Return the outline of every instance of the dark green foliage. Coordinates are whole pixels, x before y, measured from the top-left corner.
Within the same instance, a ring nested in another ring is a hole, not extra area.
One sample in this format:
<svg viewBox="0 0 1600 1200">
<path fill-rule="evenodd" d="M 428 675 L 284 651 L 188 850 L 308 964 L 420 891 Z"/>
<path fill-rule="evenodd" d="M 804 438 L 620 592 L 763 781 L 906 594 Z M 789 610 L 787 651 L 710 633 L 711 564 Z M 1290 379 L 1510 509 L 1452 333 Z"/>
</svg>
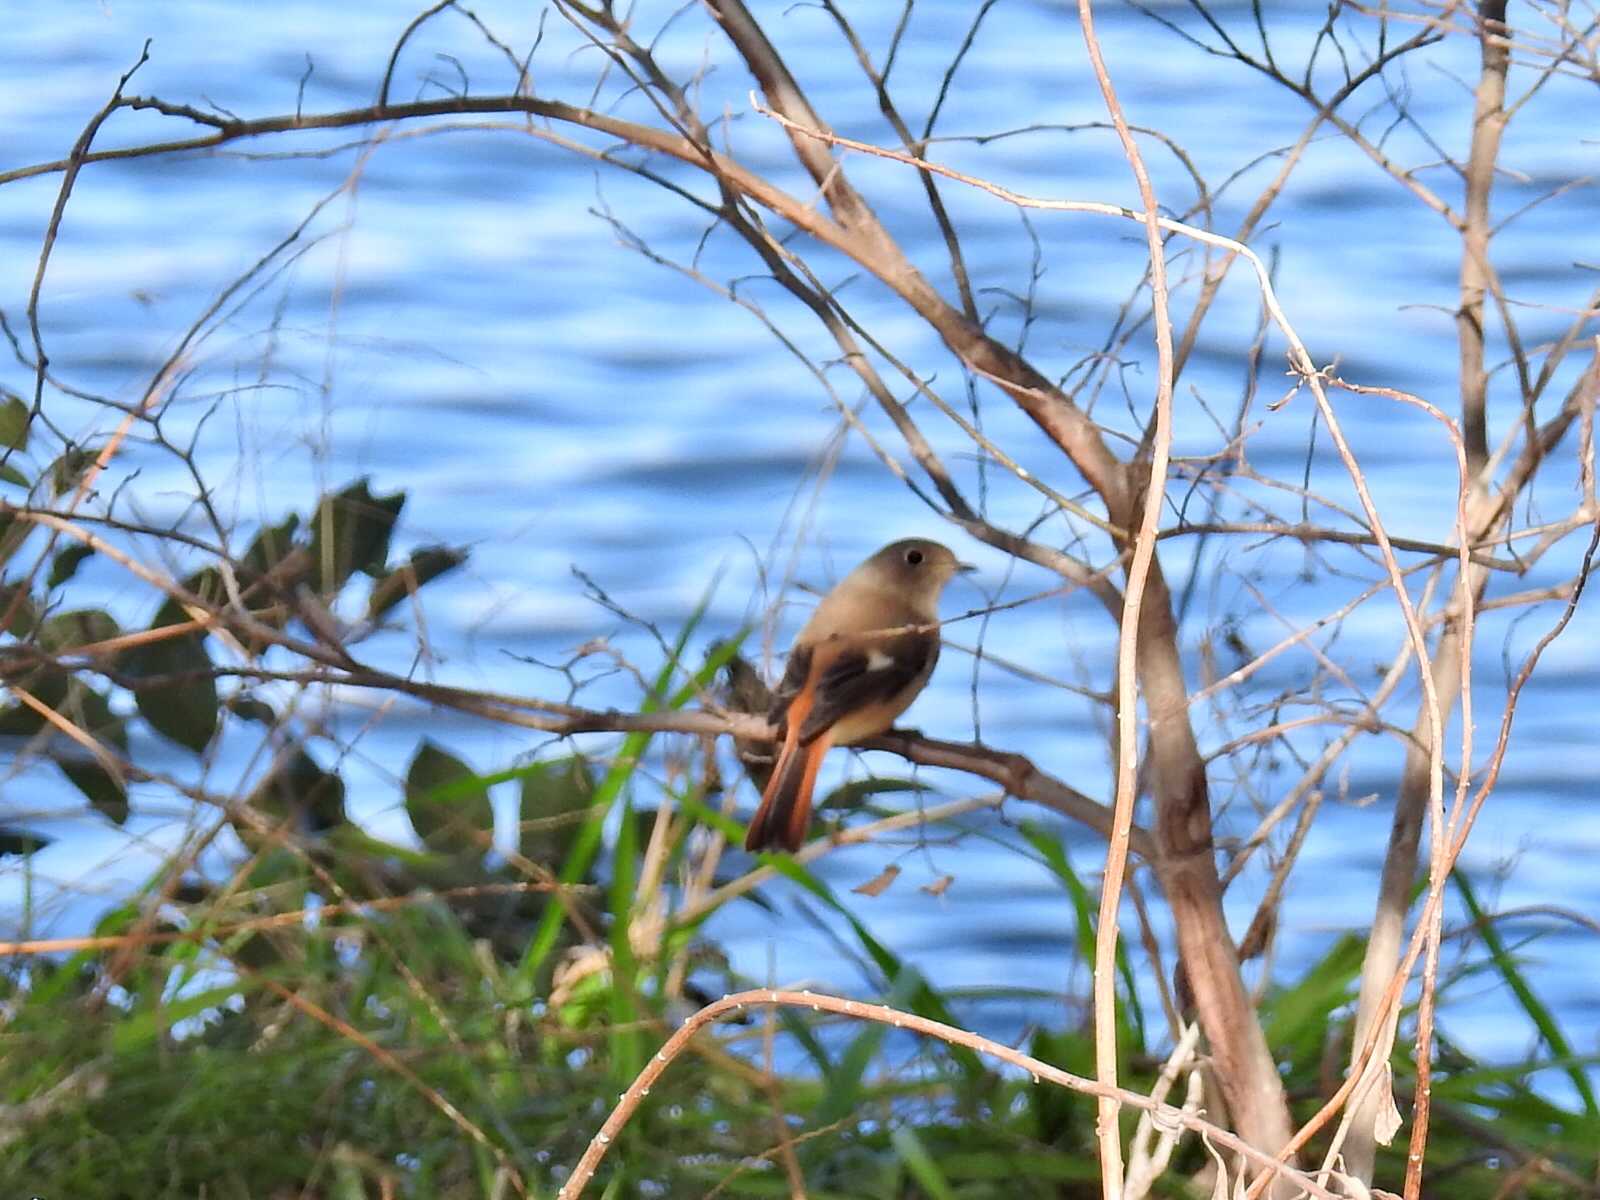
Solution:
<svg viewBox="0 0 1600 1200">
<path fill-rule="evenodd" d="M 134 680 L 134 698 L 141 715 L 161 734 L 195 752 L 204 750 L 218 729 L 218 695 L 203 634 L 193 631 L 153 641 L 129 649 L 121 656 L 120 669 Z M 180 625 L 189 621 L 189 614 L 173 600 L 163 603 L 150 627 L 152 631 Z"/>
<path fill-rule="evenodd" d="M 19 450 L 26 448 L 31 420 L 31 412 L 29 406 L 22 398 L 11 392 L 0 390 L 0 449 Z"/>
<path fill-rule="evenodd" d="M 326 595 L 339 591 L 355 572 L 377 576 L 385 566 L 391 533 L 406 498 L 403 492 L 374 497 L 364 477 L 341 491 L 323 497 L 311 522 L 310 559 L 318 591 Z"/>
<path fill-rule="evenodd" d="M 420 745 L 407 771 L 404 790 L 406 810 L 414 828 L 428 850 L 450 855 L 481 855 L 487 848 L 493 829 L 493 813 L 486 785 L 464 762 L 427 740 Z"/>
<path fill-rule="evenodd" d="M 253 582 L 255 578 L 273 571 L 288 559 L 296 547 L 295 535 L 300 526 L 300 517 L 292 512 L 279 525 L 262 527 L 241 561 L 241 573 L 247 582 Z"/>
<path fill-rule="evenodd" d="M 53 653 L 62 653 L 116 637 L 120 630 L 114 619 L 102 609 L 88 609 L 63 612 L 49 618 L 38 628 L 37 636 L 40 647 Z"/>
<path fill-rule="evenodd" d="M 0 513 L 0 567 L 8 562 L 20 549 L 32 531 L 32 526 L 7 513 Z"/>
<path fill-rule="evenodd" d="M 225 702 L 227 710 L 241 719 L 258 723 L 270 727 L 276 724 L 278 719 L 277 715 L 271 706 L 265 702 L 252 696 L 244 695 L 234 695 Z"/>
<path fill-rule="evenodd" d="M 52 843 L 56 839 L 28 831 L 0 825 L 0 858 L 7 856 L 27 856 Z"/>
<path fill-rule="evenodd" d="M 297 610 L 295 588 L 318 579 L 327 584 L 325 603 L 358 571 L 379 578 L 367 607 L 375 618 L 409 593 L 465 562 L 466 551 L 436 546 L 418 549 L 404 565 L 389 572 L 384 565 L 395 521 L 404 504 L 404 493 L 375 497 L 364 479 L 320 498 L 310 522 L 292 512 L 275 525 L 261 527 L 233 568 L 233 590 L 219 567 L 206 565 L 181 582 L 186 599 L 162 594 L 147 632 L 160 635 L 112 654 L 98 653 L 88 667 L 107 670 L 142 718 L 162 736 L 196 754 L 210 747 L 221 729 L 223 712 L 271 727 L 277 718 L 266 704 L 247 695 L 220 696 L 207 628 L 189 628 L 208 606 L 226 609 L 241 598 L 254 621 L 282 629 Z M 105 610 L 64 608 L 58 600 L 35 599 L 18 583 L 0 584 L 0 612 L 10 615 L 7 631 L 37 653 L 20 654 L 7 667 L 6 682 L 60 713 L 124 756 L 129 746 L 125 724 L 111 709 L 117 693 L 96 680 L 68 688 L 82 662 L 56 660 L 84 647 L 118 638 L 123 632 Z M 63 735 L 38 744 L 97 810 L 119 823 L 128 815 L 124 775 Z M 325 829 L 342 821 L 342 794 L 306 786 L 308 757 L 291 763 L 292 787 L 312 796 L 310 828 Z M 70 590 L 79 566 L 94 552 L 86 545 L 70 541 L 51 557 L 45 591 Z M 48 722 L 34 708 L 18 701 L 0 708 L 0 732 L 32 737 Z M 0 440 L 19 447 L 26 438 L 26 410 L 14 397 L 0 404 Z M 58 490 L 69 486 L 93 459 L 90 451 L 71 447 L 52 469 Z M 0 563 L 22 545 L 33 527 L 0 517 Z M 253 655 L 266 650 L 266 639 L 243 633 L 239 637 Z M 289 776 L 279 775 L 269 790 L 280 792 Z M 61 707 L 70 701 L 83 720 Z"/>
<path fill-rule="evenodd" d="M 344 804 L 345 786 L 338 773 L 324 770 L 301 743 L 296 743 L 279 759 L 276 767 L 261 782 L 251 796 L 251 803 L 260 812 L 276 822 L 287 819 L 290 827 L 304 834 L 319 834 L 340 826 L 345 820 Z"/>
<path fill-rule="evenodd" d="M 908 779 L 876 777 L 848 781 L 830 791 L 816 806 L 819 810 L 826 809 L 836 813 L 851 812 L 868 806 L 875 796 L 908 793 L 918 793 L 929 790 L 926 786 Z"/>
<path fill-rule="evenodd" d="M 51 465 L 47 473 L 54 495 L 58 498 L 76 489 L 97 457 L 97 451 L 86 447 L 69 446 Z"/>
<path fill-rule="evenodd" d="M 31 596 L 18 584 L 0 584 L 0 620 L 5 622 L 0 632 L 8 633 L 18 638 L 25 638 L 34 631 L 37 620 L 37 612 Z M 4 524 L 6 518 L 0 518 L 0 529 Z"/>
<path fill-rule="evenodd" d="M 83 793 L 93 808 L 117 824 L 123 823 L 129 814 L 126 781 L 110 756 L 102 759 L 77 746 L 62 746 L 56 757 L 57 764 L 70 781 Z M 117 751 L 117 757 L 126 756 L 128 737 L 123 719 L 111 711 L 107 698 L 78 679 L 74 679 L 59 709 L 61 713 L 98 742 Z"/>
<path fill-rule="evenodd" d="M 53 558 L 46 585 L 48 589 L 53 590 L 70 580 L 76 573 L 83 561 L 94 554 L 94 550 L 91 546 L 81 543 L 73 543 L 60 550 Z"/>
<path fill-rule="evenodd" d="M 467 552 L 462 549 L 440 546 L 427 546 L 414 551 L 408 562 L 378 579 L 371 592 L 368 605 L 368 618 L 375 620 L 426 583 L 462 565 L 467 560 Z"/>
<path fill-rule="evenodd" d="M 10 673 L 6 681 L 8 686 L 18 692 L 24 692 L 43 705 L 54 708 L 60 705 L 66 697 L 71 677 L 66 671 L 47 661 L 30 668 L 19 668 Z M 0 710 L 0 734 L 28 736 L 41 732 L 46 719 L 32 707 L 19 701 Z"/>
<path fill-rule="evenodd" d="M 553 762 L 532 764 L 522 777 L 520 789 L 520 818 L 519 851 L 528 860 L 552 866 L 565 862 L 575 840 L 581 814 L 588 808 L 594 793 L 594 783 L 582 759 L 573 757 Z"/>
<path fill-rule="evenodd" d="M 16 700 L 0 709 L 0 732 L 30 739 L 108 820 L 125 820 L 131 713 L 194 754 L 229 736 L 255 740 L 266 764 L 228 815 L 246 848 L 230 877 L 175 859 L 98 924 L 100 937 L 156 934 L 174 939 L 57 959 L 0 959 L 0 1194 L 86 1197 L 507 1196 L 506 1168 L 535 1196 L 551 1195 L 627 1084 L 692 1005 L 749 985 L 729 971 L 707 909 L 684 911 L 675 884 L 693 873 L 708 830 L 737 839 L 700 740 L 630 732 L 590 759 L 566 749 L 483 773 L 433 741 L 421 739 L 404 773 L 403 803 L 424 850 L 385 844 L 346 820 L 342 757 L 254 679 L 215 678 L 212 637 L 175 598 L 163 596 L 148 629 L 166 635 L 122 652 L 83 650 L 121 635 L 107 612 L 64 604 L 83 553 L 56 550 L 45 593 L 0 592 L 16 608 L 8 680 L 94 739 L 105 755 L 45 728 L 44 716 Z M 776 1147 L 787 1136 L 809 1197 L 860 1200 L 1086 1200 L 1099 1195 L 1094 1103 L 964 1049 L 878 1025 L 792 1010 L 747 1013 L 712 1030 L 655 1085 L 587 1194 L 621 1197 L 782 1197 L 792 1193 Z M 1476 1064 L 1441 1034 L 1429 1174 L 1448 1181 L 1450 1200 L 1490 1200 L 1529 1161 L 1521 1197 L 1564 1198 L 1591 1173 L 1600 1130 L 1586 1085 L 1595 1061 L 1575 1053 L 1464 880 L 1463 902 L 1486 923 L 1484 977 L 1517 1000 L 1541 1053 L 1509 1068 Z M 391 567 L 388 546 L 404 495 L 373 496 L 365 479 L 255 534 L 228 587 L 221 569 L 201 565 L 181 585 L 204 604 L 227 609 L 237 596 L 262 624 L 287 629 L 311 585 L 328 611 L 373 621 L 405 616 L 404 599 L 461 563 L 460 551 L 427 546 Z M 863 975 L 855 994 L 951 1025 L 983 1028 L 995 1009 L 1038 1014 L 1015 1041 L 1044 1062 L 1092 1076 L 1094 1056 L 1083 997 L 1038 997 L 1002 982 L 971 995 L 942 992 L 871 925 L 871 900 L 844 895 L 788 855 L 769 856 L 776 882 L 732 901 L 825 915 Z M 1300 1120 L 1321 1106 L 1345 1057 L 1361 942 L 1347 936 L 1300 976 L 1268 992 L 1262 1018 Z M 1092 958 L 1097 904 L 1056 833 L 1026 822 L 1011 847 L 1060 884 L 1063 957 Z M 1140 1009 L 1132 948 L 1125 937 L 1117 955 L 1119 1079 L 1148 1091 L 1169 1041 L 1164 1021 Z M 643 712 L 695 705 L 740 647 L 736 637 L 691 667 L 694 615 L 637 698 Z M 843 815 L 924 785 L 883 777 L 836 789 L 829 805 Z M 517 854 L 493 856 L 491 787 L 518 788 Z M 1209 1160 L 1191 1137 L 1155 1194 L 1168 1196 Z M 0 829 L 0 856 L 29 855 L 49 841 L 10 824 Z M 1385 1151 L 1379 1182 L 1393 1186 L 1404 1168 L 1402 1144 Z M 1403 1109 L 1416 1076 L 1402 1049 L 1393 1061 Z M 1576 1104 L 1552 1099 L 1551 1077 L 1577 1087 Z M 361 573 L 376 581 L 367 596 L 338 594 Z M 765 1072 L 769 1029 L 776 1070 Z"/>
<path fill-rule="evenodd" d="M 115 1003 L 94 1000 L 113 955 L 32 964 L 27 978 L 0 972 L 0 999 L 12 1014 L 0 1035 L 0 1104 L 51 1094 L 52 1111 L 0 1146 L 0 1190 L 85 1197 L 319 1194 L 393 1194 L 409 1197 L 496 1195 L 496 1166 L 509 1162 L 534 1195 L 551 1195 L 636 1068 L 657 1050 L 682 1010 L 666 1004 L 661 980 L 682 969 L 708 997 L 739 988 L 713 946 L 687 928 L 663 939 L 664 958 L 614 953 L 634 918 L 635 895 L 614 882 L 639 877 L 656 810 L 638 808 L 639 833 L 618 840 L 603 875 L 569 869 L 581 828 L 610 785 L 633 805 L 659 788 L 632 764 L 600 779 L 574 757 L 484 774 L 425 742 L 408 772 L 408 808 L 431 852 L 414 856 L 339 823 L 321 843 L 315 872 L 304 854 L 263 841 L 247 875 L 228 888 L 181 887 L 186 920 L 157 929 L 204 929 L 205 941 L 150 946 L 121 969 Z M 775 1013 L 779 1072 L 762 1082 L 766 1012 L 724 1023 L 665 1074 L 612 1150 L 592 1195 L 783 1197 L 789 1188 L 774 1155 L 782 1122 L 811 1196 L 892 1200 L 930 1195 L 982 1200 L 1088 1200 L 1099 1195 L 1094 1102 L 969 1053 L 885 1027 L 789 1009 Z M 1555 1200 L 1585 1168 L 1596 1130 L 1581 1108 L 1562 1107 L 1531 1084 L 1536 1069 L 1493 1071 L 1474 1063 L 1444 1039 L 1435 1084 L 1431 1156 L 1455 1200 L 1489 1200 L 1534 1153 L 1547 1163 L 1520 1194 Z M 1092 1036 L 1069 1008 L 999 985 L 965 997 L 942 993 L 882 942 L 851 905 L 805 868 L 780 857 L 784 889 L 837 912 L 867 975 L 857 994 L 954 1024 L 982 1024 L 986 1005 L 1028 1001 L 1044 1018 L 1023 1044 L 1036 1058 L 1082 1075 L 1093 1075 Z M 492 890 L 527 877 L 485 866 L 478 836 L 489 832 L 488 786 L 515 779 L 522 789 L 523 849 L 542 866 L 611 886 L 572 893 L 568 921 L 611 932 L 609 968 L 555 988 L 548 972 L 524 978 L 515 965 L 550 907 L 542 892 Z M 1342 938 L 1295 983 L 1269 992 L 1263 1012 L 1301 1120 L 1326 1096 L 1330 1044 L 1343 1055 L 1359 943 Z M 297 745 L 251 800 L 277 820 L 343 794 L 338 776 Z M 1123 1022 L 1120 1079 L 1148 1091 L 1166 1044 Z M 327 904 L 330 879 L 349 901 L 404 898 L 398 908 L 321 908 L 318 917 L 236 931 L 240 921 Z M 101 922 L 101 935 L 128 933 L 147 920 L 142 904 L 128 903 Z M 1034 828 L 1022 844 L 1074 879 L 1053 838 Z M 1178 1148 L 1176 1175 L 1198 1171 L 1206 1155 L 1191 1138 Z M 429 1094 L 441 1097 L 497 1149 L 486 1153 Z M 674 793 L 671 809 L 712 817 L 702 795 Z M 404 1064 L 404 1073 L 343 1030 L 345 1024 Z M 1081 928 L 1075 889 L 1067 886 L 1063 921 Z M 1397 1146 L 1381 1166 L 1388 1182 L 1404 1169 Z M 670 839 L 669 878 L 691 839 Z M 1402 1050 L 1395 1059 L 1402 1102 L 1410 1077 Z M 1179 1196 L 1170 1179 L 1155 1194 Z"/>
</svg>

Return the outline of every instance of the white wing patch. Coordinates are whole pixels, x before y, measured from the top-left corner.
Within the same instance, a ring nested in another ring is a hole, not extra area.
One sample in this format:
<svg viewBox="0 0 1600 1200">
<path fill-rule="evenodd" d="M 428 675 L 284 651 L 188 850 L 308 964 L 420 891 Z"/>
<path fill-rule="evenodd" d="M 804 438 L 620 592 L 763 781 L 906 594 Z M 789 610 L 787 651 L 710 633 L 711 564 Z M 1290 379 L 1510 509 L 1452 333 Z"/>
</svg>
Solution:
<svg viewBox="0 0 1600 1200">
<path fill-rule="evenodd" d="M 888 653 L 879 649 L 873 649 L 868 652 L 866 660 L 866 671 L 881 671 L 890 669 L 896 665 L 895 659 Z"/>
</svg>

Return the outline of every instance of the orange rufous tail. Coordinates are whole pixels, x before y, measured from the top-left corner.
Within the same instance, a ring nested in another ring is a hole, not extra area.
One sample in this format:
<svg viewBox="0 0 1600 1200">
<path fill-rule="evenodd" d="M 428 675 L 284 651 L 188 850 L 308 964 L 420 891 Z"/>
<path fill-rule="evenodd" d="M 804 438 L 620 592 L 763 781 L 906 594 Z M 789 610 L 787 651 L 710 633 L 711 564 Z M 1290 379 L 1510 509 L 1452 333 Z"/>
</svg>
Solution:
<svg viewBox="0 0 1600 1200">
<path fill-rule="evenodd" d="M 800 745 L 797 733 L 797 724 L 792 723 L 759 807 L 750 824 L 745 843 L 746 850 L 756 851 L 777 845 L 794 853 L 803 844 L 809 825 L 815 783 L 821 763 L 831 745 L 831 735 L 826 731 L 806 745 Z"/>
</svg>

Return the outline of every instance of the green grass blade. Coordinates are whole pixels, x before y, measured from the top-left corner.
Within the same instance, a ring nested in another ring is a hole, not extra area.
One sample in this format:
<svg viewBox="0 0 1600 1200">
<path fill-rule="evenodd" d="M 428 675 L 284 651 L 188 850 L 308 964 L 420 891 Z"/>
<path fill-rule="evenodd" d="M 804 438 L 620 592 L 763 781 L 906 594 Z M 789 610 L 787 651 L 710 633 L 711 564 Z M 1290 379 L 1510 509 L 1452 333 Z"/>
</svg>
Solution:
<svg viewBox="0 0 1600 1200">
<path fill-rule="evenodd" d="M 1046 865 L 1066 889 L 1073 905 L 1078 931 L 1079 950 L 1086 962 L 1094 963 L 1097 941 L 1095 925 L 1098 914 L 1098 903 L 1073 869 L 1059 840 L 1031 821 L 1022 821 L 1020 830 L 1027 841 L 1043 858 Z M 1134 979 L 1132 967 L 1123 943 L 1119 937 L 1115 956 L 1116 968 L 1123 985 L 1123 996 L 1137 1045 L 1145 1045 L 1145 1022 Z"/>
<path fill-rule="evenodd" d="M 1485 913 L 1463 871 L 1456 870 L 1451 872 L 1451 878 L 1472 918 L 1496 969 L 1555 1057 L 1562 1060 L 1572 1059 L 1573 1051 L 1552 1012 L 1537 996 L 1502 939 L 1494 923 Z M 1569 1065 L 1564 1069 L 1583 1102 L 1589 1119 L 1600 1119 L 1600 1104 L 1587 1074 L 1581 1068 Z"/>
<path fill-rule="evenodd" d="M 627 734 L 611 767 L 596 789 L 588 816 L 579 830 L 558 878 L 561 883 L 571 885 L 582 882 L 597 857 L 606 819 L 636 769 L 654 735 L 643 731 Z M 723 643 L 674 691 L 668 692 L 688 640 L 702 618 L 710 599 L 709 590 L 681 632 L 668 661 L 663 665 L 641 707 L 641 712 L 681 709 L 709 685 L 718 669 L 737 652 L 749 631 L 745 629 Z M 556 945 L 567 914 L 561 905 L 551 905 L 546 911 L 517 970 L 517 977 L 524 987 L 531 990 L 535 976 Z"/>
<path fill-rule="evenodd" d="M 904 1166 L 923 1192 L 933 1200 L 955 1200 L 955 1192 L 935 1161 L 921 1141 L 909 1126 L 902 1125 L 895 1128 L 891 1134 L 891 1143 Z"/>
<path fill-rule="evenodd" d="M 631 942 L 631 926 L 638 865 L 637 825 L 634 818 L 631 790 L 624 793 L 621 799 L 622 814 L 609 889 L 611 917 L 610 940 L 612 959 L 612 979 L 609 994 L 611 1068 L 616 1079 L 625 1087 L 644 1065 L 642 1034 L 638 1026 L 640 1011 L 636 992 L 637 970 Z"/>
</svg>

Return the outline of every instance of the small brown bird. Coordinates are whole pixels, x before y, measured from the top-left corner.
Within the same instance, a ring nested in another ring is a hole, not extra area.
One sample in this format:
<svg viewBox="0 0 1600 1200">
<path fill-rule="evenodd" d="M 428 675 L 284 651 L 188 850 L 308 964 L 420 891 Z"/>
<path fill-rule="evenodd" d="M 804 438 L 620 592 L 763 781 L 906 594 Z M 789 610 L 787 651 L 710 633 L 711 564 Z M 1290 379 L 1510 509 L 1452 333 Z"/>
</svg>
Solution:
<svg viewBox="0 0 1600 1200">
<path fill-rule="evenodd" d="M 795 641 L 768 717 L 778 730 L 779 748 L 773 771 L 744 843 L 750 851 L 778 845 L 792 852 L 798 850 L 807 832 L 817 772 L 829 747 L 861 741 L 886 731 L 926 685 L 939 655 L 938 602 L 943 588 L 956 573 L 973 570 L 942 544 L 924 539 L 905 539 L 884 547 L 850 573 L 823 599 Z"/>
</svg>

